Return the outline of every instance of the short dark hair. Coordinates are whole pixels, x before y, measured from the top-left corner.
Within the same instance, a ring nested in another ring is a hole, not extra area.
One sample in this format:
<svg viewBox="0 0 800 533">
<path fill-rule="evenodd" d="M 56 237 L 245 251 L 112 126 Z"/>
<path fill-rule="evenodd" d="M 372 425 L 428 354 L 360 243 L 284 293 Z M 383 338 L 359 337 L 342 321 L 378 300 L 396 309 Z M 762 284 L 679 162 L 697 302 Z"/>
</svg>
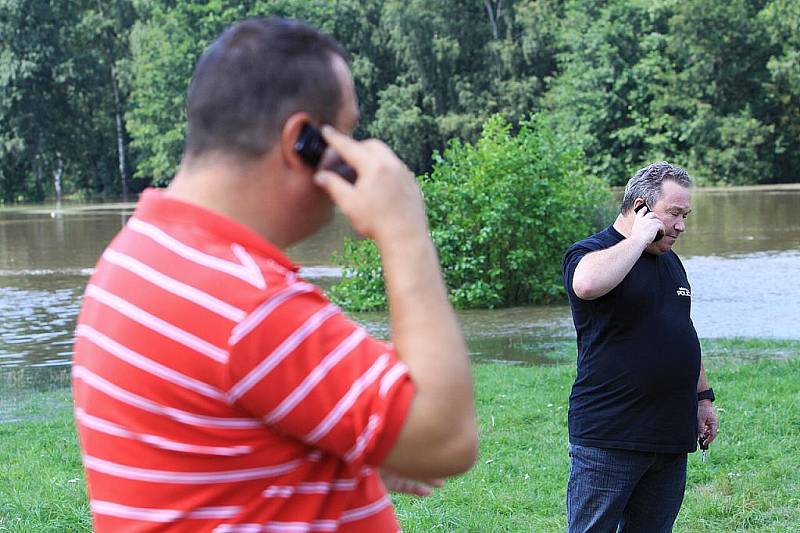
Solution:
<svg viewBox="0 0 800 533">
<path fill-rule="evenodd" d="M 346 53 L 335 39 L 300 21 L 272 17 L 249 19 L 236 24 L 225 31 L 209 46 L 197 63 L 189 90 L 187 107 L 188 125 L 184 153 L 194 156 L 214 151 L 229 153 L 248 160 L 262 155 L 272 148 L 284 123 L 294 112 L 305 111 L 321 123 L 334 123 L 342 102 L 340 82 L 333 69 L 332 60 L 335 54 L 346 60 Z"/>
<path fill-rule="evenodd" d="M 643 198 L 650 209 L 660 199 L 664 181 L 672 181 L 686 188 L 690 187 L 692 182 L 691 178 L 685 169 L 671 164 L 665 161 L 659 161 L 638 170 L 630 179 L 626 185 L 619 211 L 623 214 L 632 209 L 636 198 Z"/>
</svg>

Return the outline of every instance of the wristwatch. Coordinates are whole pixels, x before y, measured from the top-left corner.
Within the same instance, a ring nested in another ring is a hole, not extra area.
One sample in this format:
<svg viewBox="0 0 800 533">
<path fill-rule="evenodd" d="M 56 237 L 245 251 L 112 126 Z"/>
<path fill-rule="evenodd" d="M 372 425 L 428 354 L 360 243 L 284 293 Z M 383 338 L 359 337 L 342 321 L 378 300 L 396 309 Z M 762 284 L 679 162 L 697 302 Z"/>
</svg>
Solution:
<svg viewBox="0 0 800 533">
<path fill-rule="evenodd" d="M 697 397 L 698 401 L 705 400 L 710 400 L 712 403 L 715 399 L 715 396 L 712 388 L 709 388 L 705 390 L 697 393 Z"/>
</svg>

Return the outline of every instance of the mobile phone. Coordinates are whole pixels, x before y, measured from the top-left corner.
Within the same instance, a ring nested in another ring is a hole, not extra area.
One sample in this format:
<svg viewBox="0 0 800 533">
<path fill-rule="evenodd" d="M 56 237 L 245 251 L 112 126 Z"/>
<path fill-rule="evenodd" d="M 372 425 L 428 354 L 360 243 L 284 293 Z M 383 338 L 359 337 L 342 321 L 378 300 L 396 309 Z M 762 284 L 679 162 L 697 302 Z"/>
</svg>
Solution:
<svg viewBox="0 0 800 533">
<path fill-rule="evenodd" d="M 355 170 L 341 159 L 335 152 L 326 156 L 326 151 L 328 146 L 318 129 L 309 123 L 305 123 L 302 127 L 299 135 L 293 147 L 296 153 L 310 166 L 316 169 L 322 169 L 331 170 L 335 172 L 351 183 L 355 183 L 357 176 Z"/>
<path fill-rule="evenodd" d="M 634 212 L 637 213 L 643 208 L 646 210 L 645 215 L 648 211 L 652 211 L 647 204 L 644 202 L 634 209 Z M 656 235 L 653 241 L 651 242 L 656 242 L 662 239 L 664 235 L 664 233 L 663 232 L 659 230 Z"/>
</svg>

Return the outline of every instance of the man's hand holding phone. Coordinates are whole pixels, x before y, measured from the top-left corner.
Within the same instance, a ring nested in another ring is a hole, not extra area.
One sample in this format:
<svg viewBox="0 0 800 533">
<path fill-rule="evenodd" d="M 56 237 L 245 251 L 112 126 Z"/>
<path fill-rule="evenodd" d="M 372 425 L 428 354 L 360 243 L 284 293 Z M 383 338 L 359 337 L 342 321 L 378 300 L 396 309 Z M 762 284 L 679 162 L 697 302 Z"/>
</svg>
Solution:
<svg viewBox="0 0 800 533">
<path fill-rule="evenodd" d="M 375 240 L 381 254 L 392 329 L 392 340 L 398 356 L 407 366 L 416 391 L 398 439 L 382 466 L 404 478 L 419 480 L 444 477 L 463 472 L 472 466 L 478 455 L 477 426 L 475 418 L 472 378 L 467 350 L 459 324 L 448 298 L 435 247 L 429 235 L 423 198 L 414 175 L 386 144 L 377 140 L 357 141 L 326 126 L 321 129 L 325 141 L 357 172 L 358 179 L 353 185 L 330 170 L 320 170 L 314 175 L 315 182 L 326 191 L 348 218 L 357 231 Z M 413 485 L 408 490 L 424 493 L 427 488 Z"/>
<path fill-rule="evenodd" d="M 640 204 L 634 208 L 635 217 L 633 222 L 632 237 L 639 237 L 648 244 L 659 241 L 664 235 L 664 226 L 658 217 L 654 215 L 643 199 Z"/>
<path fill-rule="evenodd" d="M 328 145 L 317 128 L 309 123 L 305 123 L 302 127 L 300 134 L 294 145 L 294 149 L 307 164 L 317 170 L 325 169 L 333 171 L 351 183 L 355 182 L 357 178 L 357 174 L 353 168 L 343 161 L 335 149 L 329 149 Z"/>
<path fill-rule="evenodd" d="M 410 233 L 427 236 L 427 221 L 423 200 L 417 183 L 412 173 L 387 145 L 376 139 L 357 141 L 327 125 L 320 128 L 324 139 L 342 158 L 345 162 L 354 168 L 358 176 L 357 182 L 350 184 L 334 171 L 320 168 L 314 178 L 317 184 L 326 190 L 333 200 L 341 209 L 358 232 L 376 240 L 379 244 L 387 239 L 397 239 Z"/>
</svg>

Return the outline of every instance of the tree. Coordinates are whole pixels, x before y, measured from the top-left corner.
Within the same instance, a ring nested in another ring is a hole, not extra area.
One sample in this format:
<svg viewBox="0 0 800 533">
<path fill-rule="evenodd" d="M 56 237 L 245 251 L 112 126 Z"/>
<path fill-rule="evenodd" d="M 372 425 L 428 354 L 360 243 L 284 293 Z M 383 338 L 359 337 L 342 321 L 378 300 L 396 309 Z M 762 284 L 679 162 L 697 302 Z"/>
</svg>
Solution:
<svg viewBox="0 0 800 533">
<path fill-rule="evenodd" d="M 691 0 L 675 4 L 675 13 L 670 20 L 670 37 L 669 50 L 678 73 L 675 87 L 686 103 L 680 120 L 686 147 L 687 163 L 704 182 L 737 184 L 762 182 L 771 178 L 774 146 L 774 127 L 765 121 L 767 98 L 763 87 L 767 78 L 767 61 L 772 51 L 763 21 L 757 16 L 764 2 L 748 0 L 736 0 L 721 3 L 713 0 Z"/>
<path fill-rule="evenodd" d="M 475 2 L 438 2 L 389 0 L 385 3 L 381 24 L 399 66 L 397 77 L 379 93 L 379 106 L 369 133 L 386 139 L 419 172 L 430 170 L 430 151 L 443 148 L 449 139 L 456 138 L 474 142 L 482 124 L 491 114 L 502 113 L 516 124 L 534 108 L 545 89 L 544 79 L 552 73 L 554 52 L 550 47 L 554 42 L 552 28 L 542 29 L 542 22 L 558 23 L 554 15 L 560 10 L 561 2 L 507 1 Z"/>
<path fill-rule="evenodd" d="M 249 1 L 215 0 L 202 4 L 187 1 L 163 2 L 156 0 L 143 0 L 137 5 L 139 18 L 131 34 L 131 46 L 132 58 L 128 66 L 131 106 L 126 115 L 129 125 L 138 162 L 137 175 L 163 185 L 170 181 L 180 161 L 186 125 L 186 95 L 196 61 L 208 45 L 229 25 L 249 16 L 281 16 L 303 19 L 328 32 L 342 32 L 346 38 L 361 44 L 369 43 L 371 37 L 369 32 L 364 33 L 357 24 L 361 13 L 374 14 L 374 3 L 361 6 L 356 0 L 312 3 L 299 0 Z M 362 73 L 370 67 L 361 61 Z"/>
<path fill-rule="evenodd" d="M 84 11 L 78 26 L 78 34 L 81 40 L 82 57 L 87 77 L 91 76 L 90 83 L 84 83 L 84 87 L 92 97 L 86 105 L 98 107 L 99 102 L 102 113 L 97 116 L 93 129 L 101 137 L 98 141 L 104 154 L 111 152 L 106 144 L 112 141 L 115 148 L 118 180 L 110 180 L 110 174 L 107 169 L 103 169 L 104 188 L 121 192 L 124 197 L 128 195 L 131 164 L 128 155 L 129 136 L 124 116 L 127 105 L 128 96 L 121 81 L 124 77 L 122 72 L 129 57 L 128 35 L 135 19 L 135 14 L 131 0 L 116 0 L 98 1 Z M 86 111 L 92 114 L 89 106 Z"/>
<path fill-rule="evenodd" d="M 512 124 L 496 115 L 485 124 L 480 138 L 474 145 L 453 140 L 442 156 L 437 156 L 432 173 L 419 178 L 427 209 L 432 238 L 437 248 L 451 300 L 458 308 L 498 307 L 548 302 L 564 295 L 560 272 L 562 253 L 570 244 L 597 229 L 610 214 L 610 194 L 604 183 L 586 173 L 581 152 L 564 139 L 551 134 L 540 119 L 523 121 L 517 134 L 512 133 Z M 343 280 L 330 292 L 338 303 L 351 310 L 384 309 L 386 301 L 379 255 L 373 241 L 348 241 L 340 261 L 344 266 Z"/>
<path fill-rule="evenodd" d="M 335 36 L 347 48 L 362 110 L 356 137 L 377 136 L 388 142 L 418 174 L 432 170 L 433 154 L 444 149 L 451 138 L 475 143 L 487 118 L 500 113 L 515 129 L 534 111 L 562 136 L 579 140 L 594 172 L 612 184 L 620 184 L 645 163 L 665 159 L 686 166 L 701 184 L 735 184 L 792 181 L 800 175 L 800 154 L 793 148 L 800 133 L 800 4 L 792 0 L 658 0 L 650 2 L 635 0 L 434 0 L 211 0 L 200 3 L 189 0 L 0 0 L 0 201 L 29 200 L 78 192 L 88 195 L 136 192 L 150 182 L 169 183 L 179 163 L 185 131 L 186 94 L 194 64 L 207 45 L 227 26 L 246 17 L 276 15 L 303 19 Z"/>
<path fill-rule="evenodd" d="M 157 184 L 164 184 L 170 181 L 179 163 L 185 132 L 185 97 L 195 62 L 212 39 L 230 23 L 243 17 L 249 6 L 234 1 L 217 0 L 200 5 L 186 1 L 164 3 L 151 1 L 138 4 L 139 18 L 131 33 L 131 47 L 132 57 L 129 65 L 131 106 L 126 115 L 138 163 L 136 175 L 142 178 L 151 179 Z"/>
<path fill-rule="evenodd" d="M 7 1 L 0 6 L 0 26 L 9 38 L 4 40 L 0 68 L 5 74 L 0 81 L 3 96 L 0 106 L 4 126 L 0 136 L 2 195 L 5 200 L 28 199 L 40 200 L 53 193 L 58 201 L 67 192 L 79 190 L 116 193 L 127 188 L 126 171 L 116 181 L 114 169 L 116 159 L 124 169 L 126 140 L 124 124 L 120 121 L 125 97 L 117 85 L 115 62 L 127 51 L 126 32 L 131 22 L 130 4 L 124 0 L 100 3 L 87 0 L 69 5 L 36 0 L 27 2 Z"/>
<path fill-rule="evenodd" d="M 767 112 L 769 123 L 775 125 L 775 162 L 772 176 L 778 181 L 797 181 L 800 176 L 800 154 L 796 148 L 800 133 L 800 30 L 800 3 L 788 0 L 774 0 L 768 4 L 760 14 L 768 35 L 771 48 L 771 54 L 767 62 L 768 77 L 764 85 L 768 99 L 769 108 Z"/>
<path fill-rule="evenodd" d="M 633 171 L 655 154 L 674 155 L 676 138 L 670 132 L 671 120 L 663 118 L 671 106 L 668 98 L 671 74 L 671 62 L 665 53 L 667 28 L 664 22 L 671 12 L 663 3 L 644 5 L 619 0 L 601 4 L 586 0 L 569 2 L 565 16 L 567 20 L 559 37 L 562 51 L 558 55 L 560 71 L 548 95 L 548 108 L 552 114 L 554 127 L 565 132 L 575 131 L 577 137 L 581 139 L 594 171 L 612 184 L 624 183 Z"/>
<path fill-rule="evenodd" d="M 69 28 L 75 26 L 75 14 L 64 6 L 58 5 L 52 6 L 46 0 L 9 0 L 0 5 L 0 32 L 4 36 L 0 56 L 0 83 L 2 87 L 0 102 L 0 123 L 4 124 L 0 138 L 0 173 L 3 185 L 3 200 L 29 199 L 42 200 L 52 176 L 54 190 L 59 188 L 73 143 L 67 125 L 75 116 L 70 99 L 70 92 L 76 86 L 74 63 L 67 47 Z"/>
</svg>

